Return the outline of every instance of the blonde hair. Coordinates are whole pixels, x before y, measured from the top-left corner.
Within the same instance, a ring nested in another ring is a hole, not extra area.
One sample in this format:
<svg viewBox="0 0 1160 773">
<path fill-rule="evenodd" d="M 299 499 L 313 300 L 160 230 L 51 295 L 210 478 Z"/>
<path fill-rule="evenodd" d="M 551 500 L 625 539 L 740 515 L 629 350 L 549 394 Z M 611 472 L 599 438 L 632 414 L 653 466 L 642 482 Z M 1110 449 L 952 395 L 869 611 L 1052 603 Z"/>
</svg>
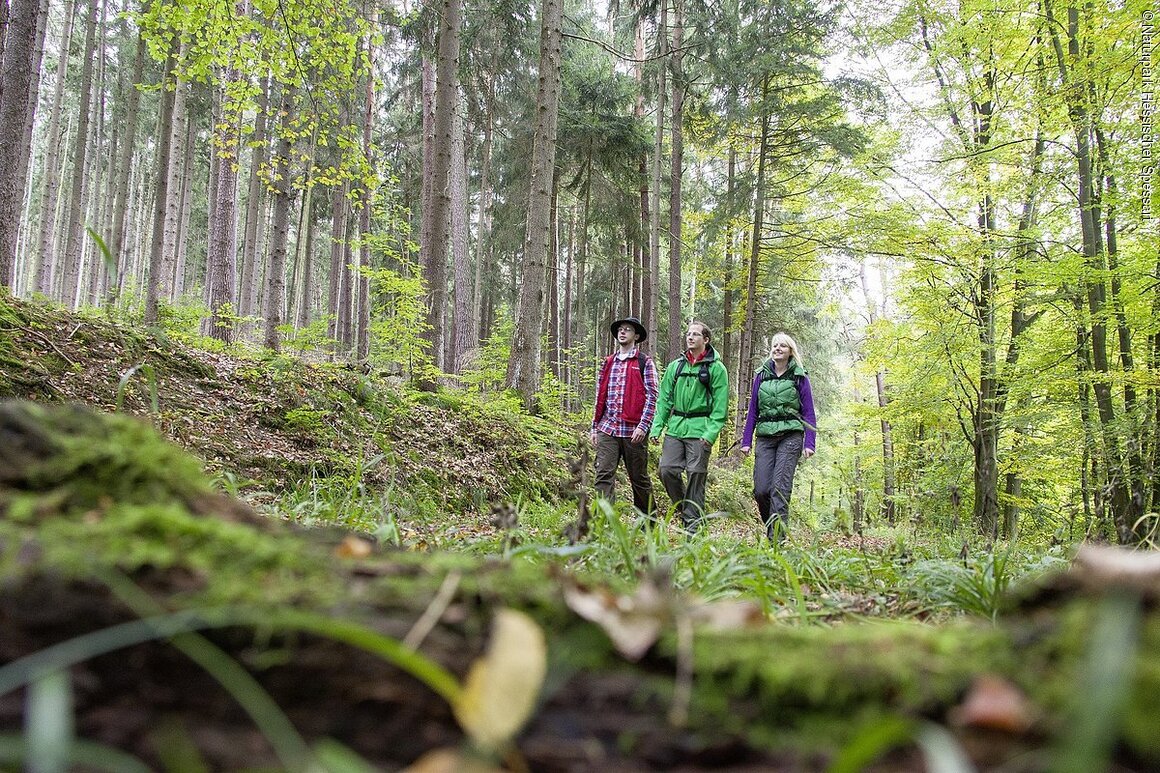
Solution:
<svg viewBox="0 0 1160 773">
<path fill-rule="evenodd" d="M 791 336 L 784 332 L 778 332 L 771 337 L 767 359 L 772 360 L 773 356 L 773 348 L 776 343 L 782 343 L 787 345 L 790 350 L 791 356 L 800 366 L 804 367 L 796 342 Z"/>
</svg>

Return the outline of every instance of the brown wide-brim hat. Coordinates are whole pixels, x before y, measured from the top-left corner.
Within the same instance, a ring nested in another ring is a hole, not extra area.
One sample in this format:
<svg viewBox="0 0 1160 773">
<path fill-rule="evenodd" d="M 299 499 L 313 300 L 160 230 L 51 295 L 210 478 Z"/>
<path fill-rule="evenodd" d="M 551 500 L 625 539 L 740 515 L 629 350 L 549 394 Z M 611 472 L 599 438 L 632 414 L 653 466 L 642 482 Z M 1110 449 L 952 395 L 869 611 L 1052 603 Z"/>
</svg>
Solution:
<svg viewBox="0 0 1160 773">
<path fill-rule="evenodd" d="M 613 337 L 615 337 L 620 326 L 625 323 L 630 323 L 634 328 L 638 336 L 638 343 L 643 342 L 647 339 L 647 332 L 645 328 L 637 317 L 626 317 L 612 322 L 610 326 L 610 331 Z"/>
</svg>

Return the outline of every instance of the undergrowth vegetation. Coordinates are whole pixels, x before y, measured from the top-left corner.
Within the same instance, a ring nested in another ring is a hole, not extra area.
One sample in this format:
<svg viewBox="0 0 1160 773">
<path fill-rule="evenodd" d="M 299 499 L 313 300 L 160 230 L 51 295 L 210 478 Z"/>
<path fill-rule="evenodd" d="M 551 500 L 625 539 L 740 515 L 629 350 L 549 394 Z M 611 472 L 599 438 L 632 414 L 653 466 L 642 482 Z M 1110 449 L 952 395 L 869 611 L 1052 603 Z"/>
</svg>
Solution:
<svg viewBox="0 0 1160 773">
<path fill-rule="evenodd" d="M 521 410 L 519 398 L 498 388 L 511 330 L 499 326 L 457 387 L 421 392 L 399 377 L 328 361 L 331 340 L 295 340 L 293 357 L 237 344 L 226 347 L 200 334 L 197 323 L 205 311 L 187 303 L 164 307 L 156 339 L 101 315 L 74 317 L 52 307 L 9 300 L 0 306 L 6 328 L 29 331 L 3 344 L 5 363 L 24 362 L 21 372 L 5 367 L 5 393 L 73 399 L 141 415 L 178 442 L 200 454 L 220 487 L 274 518 L 305 525 L 346 528 L 406 550 L 438 549 L 564 564 L 627 589 L 648 573 L 666 573 L 675 587 L 708 599 L 741 596 L 755 598 L 769 611 L 807 623 L 851 616 L 898 616 L 933 620 L 964 612 L 993 620 L 1010 586 L 1063 565 L 1068 557 L 1064 547 L 1019 542 L 991 544 L 961 531 L 946 533 L 919 528 L 920 517 L 898 525 L 877 524 L 853 535 L 847 516 L 825 499 L 839 484 L 817 460 L 802 465 L 794 501 L 791 542 L 776 551 L 761 538 L 750 494 L 752 461 L 726 454 L 710 470 L 707 529 L 690 540 L 665 516 L 660 524 L 647 524 L 627 504 L 594 503 L 588 537 L 575 546 L 563 535 L 578 517 L 575 479 L 569 481 L 569 468 L 591 464 L 577 443 L 588 418 L 584 411 L 565 415 L 563 405 L 576 402 L 549 379 L 543 398 L 544 416 L 532 416 Z M 663 515 L 668 504 L 660 486 L 654 486 Z M 509 508 L 515 518 L 494 518 L 499 508 Z"/>
<path fill-rule="evenodd" d="M 188 598 L 201 609 L 223 604 L 293 605 L 307 600 L 342 605 L 350 578 L 316 579 L 353 543 L 411 562 L 404 572 L 371 581 L 380 597 L 409 593 L 407 573 L 470 575 L 470 593 L 480 597 L 488 580 L 483 567 L 504 566 L 524 599 L 549 593 L 546 576 L 587 583 L 624 599 L 656 587 L 687 605 L 745 600 L 783 629 L 814 637 L 839 628 L 851 642 L 870 636 L 858 623 L 890 620 L 921 646 L 939 650 L 942 626 L 973 621 L 998 638 L 1000 615 L 1016 588 L 1068 565 L 1072 549 L 1041 539 L 993 543 L 963 529 L 933 530 L 917 515 L 897 524 L 873 523 L 858 530 L 826 494 L 836 486 L 818 460 L 803 465 L 795 494 L 789 541 L 777 547 L 766 541 L 751 500 L 752 460 L 724 454 L 711 469 L 706 525 L 697 535 L 685 535 L 658 485 L 659 520 L 651 523 L 622 500 L 630 489 L 621 475 L 618 503 L 591 499 L 585 412 L 562 412 L 575 399 L 550 381 L 536 417 L 521 410 L 519 399 L 495 388 L 498 339 L 489 340 L 490 354 L 458 384 L 423 392 L 396 376 L 326 361 L 326 342 L 300 345 L 307 358 L 205 343 L 188 328 L 196 316 L 173 309 L 156 337 L 98 318 L 73 319 L 51 308 L 0 301 L 0 324 L 17 334 L 0 338 L 0 387 L 4 396 L 87 403 L 113 414 L 104 425 L 86 411 L 45 412 L 34 402 L 9 414 L 14 422 L 47 420 L 65 438 L 51 462 L 32 464 L 11 494 L 0 484 L 0 574 L 25 571 L 28 558 L 2 546 L 35 544 L 35 561 L 118 588 L 120 573 L 173 572 L 189 579 Z M 362 627 L 272 611 L 271 625 L 343 635 L 456 695 L 445 678 L 395 640 Z M 136 641 L 172 630 L 175 642 L 207 620 L 175 616 L 116 634 Z M 886 668 L 921 706 L 929 691 L 895 652 Z M 772 704 L 822 702 L 819 685 L 780 685 Z M 827 664 L 810 663 L 811 637 L 801 667 L 819 671 L 827 689 L 857 691 Z M 789 672 L 759 657 L 754 680 L 772 693 Z M 934 688 L 942 701 L 953 700 L 969 664 L 961 663 Z M 52 673 L 24 670 L 31 695 L 56 689 Z M 874 744 L 940 730 L 882 729 Z M 26 740 L 0 737 L 0 763 L 7 741 L 20 747 L 8 757 L 23 759 Z M 324 542 L 324 550 L 309 549 L 294 538 L 304 532 Z M 716 652 L 697 662 L 711 686 Z M 291 523 L 290 531 L 253 529 L 274 521 Z M 200 456 L 196 460 L 159 438 L 153 430 Z M 228 681 L 230 664 L 205 658 Z M 1130 639 L 1108 651 L 1129 658 Z M 157 613 L 141 601 L 133 608 L 144 616 Z M 985 646 L 972 639 L 962 651 Z"/>
</svg>

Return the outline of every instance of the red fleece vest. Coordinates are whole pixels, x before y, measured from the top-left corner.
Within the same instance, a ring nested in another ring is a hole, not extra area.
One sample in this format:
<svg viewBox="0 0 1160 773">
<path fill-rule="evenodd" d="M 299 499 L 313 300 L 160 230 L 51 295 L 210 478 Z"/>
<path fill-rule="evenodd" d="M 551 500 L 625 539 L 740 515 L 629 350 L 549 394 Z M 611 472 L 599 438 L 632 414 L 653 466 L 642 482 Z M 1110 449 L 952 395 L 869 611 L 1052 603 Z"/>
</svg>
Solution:
<svg viewBox="0 0 1160 773">
<path fill-rule="evenodd" d="M 646 399 L 646 394 L 641 365 L 644 355 L 639 349 L 633 356 L 624 361 L 627 368 L 625 391 L 622 407 L 622 419 L 629 424 L 637 424 L 642 416 Z M 608 355 L 601 370 L 595 414 L 597 423 L 603 418 L 606 406 L 611 367 L 616 355 Z"/>
</svg>

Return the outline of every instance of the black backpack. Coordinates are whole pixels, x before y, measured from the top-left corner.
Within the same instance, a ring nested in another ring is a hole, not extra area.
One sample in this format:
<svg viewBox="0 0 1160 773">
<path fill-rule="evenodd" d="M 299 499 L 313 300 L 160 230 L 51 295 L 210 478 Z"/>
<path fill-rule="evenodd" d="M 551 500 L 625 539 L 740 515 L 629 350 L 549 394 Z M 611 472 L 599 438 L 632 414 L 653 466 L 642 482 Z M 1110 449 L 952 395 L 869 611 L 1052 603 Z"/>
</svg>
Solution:
<svg viewBox="0 0 1160 773">
<path fill-rule="evenodd" d="M 711 401 L 712 396 L 711 381 L 708 362 L 702 360 L 697 372 L 682 373 L 687 362 L 686 357 L 682 355 L 679 360 L 670 389 L 669 401 L 673 402 L 677 380 L 684 375 L 686 377 L 696 377 L 705 388 L 707 400 Z M 711 414 L 711 410 L 707 408 L 695 411 L 685 412 L 673 409 L 670 413 L 684 418 L 697 417 L 706 417 Z"/>
</svg>

